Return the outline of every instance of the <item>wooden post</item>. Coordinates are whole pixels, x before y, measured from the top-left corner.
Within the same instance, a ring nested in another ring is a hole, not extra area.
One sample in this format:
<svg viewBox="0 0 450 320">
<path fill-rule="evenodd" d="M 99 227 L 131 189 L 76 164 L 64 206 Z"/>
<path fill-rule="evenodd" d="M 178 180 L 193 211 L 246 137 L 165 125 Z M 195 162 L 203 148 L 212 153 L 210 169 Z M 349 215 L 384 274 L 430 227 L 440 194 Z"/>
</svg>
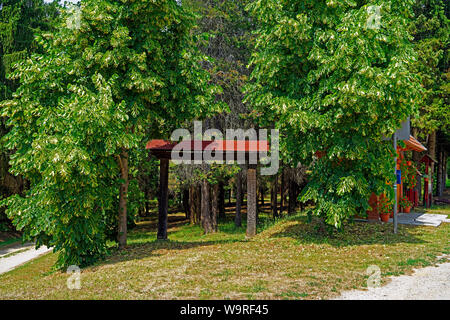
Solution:
<svg viewBox="0 0 450 320">
<path fill-rule="evenodd" d="M 256 204 L 257 199 L 256 180 L 256 166 L 250 164 L 247 173 L 247 237 L 252 237 L 256 235 L 256 209 L 257 211 Z"/>
<path fill-rule="evenodd" d="M 157 239 L 167 240 L 167 235 L 168 213 L 168 183 L 169 163 L 169 159 L 160 159 L 160 179 L 159 202 L 159 209 L 158 226 L 158 230 Z"/>
</svg>

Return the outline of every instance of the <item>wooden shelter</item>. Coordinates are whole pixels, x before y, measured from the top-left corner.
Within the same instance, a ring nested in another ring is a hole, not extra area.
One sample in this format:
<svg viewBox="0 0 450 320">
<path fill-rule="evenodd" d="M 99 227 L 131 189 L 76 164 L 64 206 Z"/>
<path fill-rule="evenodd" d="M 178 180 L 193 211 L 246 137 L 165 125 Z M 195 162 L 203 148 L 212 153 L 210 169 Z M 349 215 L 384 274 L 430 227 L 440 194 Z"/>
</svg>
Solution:
<svg viewBox="0 0 450 320">
<path fill-rule="evenodd" d="M 173 152 L 177 152 L 177 156 L 185 160 L 194 161 L 202 160 L 206 151 L 221 159 L 228 160 L 232 159 L 235 161 L 242 158 L 248 163 L 249 162 L 247 173 L 247 197 L 248 201 L 247 216 L 247 236 L 251 237 L 256 234 L 256 213 L 257 209 L 256 204 L 257 199 L 256 178 L 256 164 L 248 160 L 254 159 L 258 162 L 262 156 L 266 156 L 270 148 L 268 141 L 254 140 L 244 140 L 240 141 L 234 140 L 207 141 L 193 140 L 187 140 L 179 142 L 173 142 L 162 140 L 153 140 L 148 142 L 146 149 L 154 156 L 160 160 L 160 177 L 159 200 L 158 232 L 157 239 L 167 239 L 168 209 L 168 196 L 169 162 L 173 157 Z"/>
</svg>

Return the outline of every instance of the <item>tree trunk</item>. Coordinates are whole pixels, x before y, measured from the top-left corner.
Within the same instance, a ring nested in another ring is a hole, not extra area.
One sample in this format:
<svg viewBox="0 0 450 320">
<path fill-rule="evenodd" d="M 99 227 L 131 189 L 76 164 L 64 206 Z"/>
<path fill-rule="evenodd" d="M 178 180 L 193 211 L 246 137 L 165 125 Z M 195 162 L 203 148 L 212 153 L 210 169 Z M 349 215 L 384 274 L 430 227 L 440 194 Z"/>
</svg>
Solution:
<svg viewBox="0 0 450 320">
<path fill-rule="evenodd" d="M 265 204 L 264 193 L 264 189 L 262 181 L 260 184 L 260 189 L 259 187 L 260 193 L 260 198 L 261 206 L 264 206 Z"/>
<path fill-rule="evenodd" d="M 185 213 L 187 221 L 188 220 L 190 219 L 190 210 L 189 206 L 190 200 L 190 189 L 184 189 L 183 192 L 183 209 Z"/>
<path fill-rule="evenodd" d="M 190 213 L 189 214 L 190 218 L 190 222 L 191 224 L 195 224 L 196 223 L 195 218 L 195 187 L 194 185 L 190 185 L 189 188 L 189 209 Z"/>
<path fill-rule="evenodd" d="M 443 180 L 443 184 L 444 192 L 446 189 L 446 184 L 448 176 L 447 175 L 448 170 L 447 167 L 448 159 L 448 155 L 446 151 L 444 154 L 444 169 Z"/>
<path fill-rule="evenodd" d="M 442 196 L 444 193 L 446 188 L 447 172 L 447 154 L 445 150 L 445 148 L 443 148 L 442 153 L 442 171 L 441 182 L 441 186 L 442 192 L 441 190 Z"/>
<path fill-rule="evenodd" d="M 196 218 L 197 224 L 201 224 L 201 208 L 202 202 L 201 204 L 202 194 L 202 188 L 201 184 L 197 186 L 195 190 L 196 190 L 196 207 L 195 205 Z"/>
<path fill-rule="evenodd" d="M 278 180 L 278 175 L 275 175 L 274 179 L 272 183 L 271 194 L 271 203 L 273 218 L 277 218 L 278 217 L 277 200 L 277 194 L 278 188 L 277 184 Z"/>
<path fill-rule="evenodd" d="M 120 185 L 119 196 L 119 204 L 118 227 L 118 238 L 119 248 L 122 249 L 126 246 L 127 242 L 127 196 L 129 184 L 128 152 L 125 150 L 123 150 L 120 156 L 118 156 L 119 168 L 120 168 L 121 178 L 124 182 Z"/>
<path fill-rule="evenodd" d="M 219 216 L 220 218 L 225 219 L 226 218 L 225 213 L 225 196 L 224 183 L 222 182 L 220 182 L 218 186 L 219 188 L 219 200 L 218 198 L 219 204 Z"/>
<path fill-rule="evenodd" d="M 195 185 L 191 185 L 190 190 L 190 221 L 191 224 L 199 224 L 200 222 L 201 210 L 201 192 L 200 187 Z"/>
<path fill-rule="evenodd" d="M 205 234 L 211 233 L 213 232 L 213 228 L 211 218 L 211 212 L 210 208 L 211 204 L 210 190 L 210 186 L 207 180 L 205 178 L 202 182 L 201 189 L 201 223 Z"/>
<path fill-rule="evenodd" d="M 285 182 L 285 177 L 284 168 L 282 168 L 281 170 L 281 174 L 280 191 L 280 206 L 279 215 L 282 215 L 283 213 L 283 209 L 285 204 L 284 201 Z"/>
<path fill-rule="evenodd" d="M 256 170 L 256 166 L 249 166 L 247 173 L 247 233 L 246 233 L 248 237 L 252 237 L 256 235 L 257 213 L 257 191 Z"/>
<path fill-rule="evenodd" d="M 435 161 L 436 159 L 436 131 L 434 131 L 429 135 L 428 146 L 429 154 Z M 432 162 L 430 166 L 429 176 L 429 180 L 433 185 L 435 182 L 434 180 L 433 182 L 434 168 L 434 162 Z M 433 194 L 431 191 L 430 196 L 431 200 L 430 201 L 430 206 L 433 202 Z"/>
<path fill-rule="evenodd" d="M 220 203 L 219 199 L 220 189 L 219 184 L 214 184 L 211 188 L 211 223 L 213 232 L 217 232 L 218 228 L 218 224 L 217 222 L 219 214 L 219 203 Z"/>
<path fill-rule="evenodd" d="M 242 171 L 236 175 L 236 207 L 235 224 L 238 228 L 242 226 L 242 215 L 241 211 L 243 198 L 242 181 Z"/>
<path fill-rule="evenodd" d="M 436 194 L 434 194 L 438 197 L 442 196 L 441 183 L 442 185 L 442 155 L 441 148 L 439 145 L 437 148 L 437 159 L 435 159 L 439 162 L 437 163 L 436 182 Z"/>
<path fill-rule="evenodd" d="M 295 197 L 296 199 L 295 191 L 295 187 L 294 183 L 296 183 L 291 179 L 289 177 L 289 195 L 288 210 L 288 214 L 291 215 L 294 213 L 295 207 Z"/>
</svg>

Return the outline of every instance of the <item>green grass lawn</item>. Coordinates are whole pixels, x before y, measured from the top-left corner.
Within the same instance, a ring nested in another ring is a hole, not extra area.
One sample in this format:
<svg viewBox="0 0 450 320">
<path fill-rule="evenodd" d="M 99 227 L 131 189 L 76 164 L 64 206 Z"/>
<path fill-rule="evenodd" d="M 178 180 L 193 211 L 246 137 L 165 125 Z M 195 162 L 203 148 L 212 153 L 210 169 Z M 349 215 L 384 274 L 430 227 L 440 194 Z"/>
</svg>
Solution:
<svg viewBox="0 0 450 320">
<path fill-rule="evenodd" d="M 156 220 L 143 221 L 129 234 L 129 247 L 124 251 L 112 253 L 107 259 L 81 272 L 81 290 L 69 290 L 66 285 L 69 274 L 51 270 L 56 258 L 54 254 L 45 255 L 15 270 L 0 276 L 0 299 L 320 299 L 334 297 L 344 290 L 364 288 L 367 279 L 366 270 L 370 265 L 377 265 L 381 270 L 384 283 L 388 276 L 409 273 L 413 268 L 431 265 L 438 261 L 437 256 L 450 253 L 449 238 L 450 224 L 442 224 L 439 228 L 399 226 L 399 234 L 393 235 L 391 224 L 349 223 L 343 232 L 328 236 L 317 234 L 314 224 L 308 224 L 305 216 L 301 214 L 272 223 L 263 217 L 258 236 L 250 240 L 245 239 L 245 228 L 235 228 L 232 222 L 223 222 L 218 233 L 204 236 L 200 227 L 187 224 L 180 214 L 170 216 L 169 241 L 156 241 Z M 446 208 L 432 213 L 449 214 Z"/>
</svg>

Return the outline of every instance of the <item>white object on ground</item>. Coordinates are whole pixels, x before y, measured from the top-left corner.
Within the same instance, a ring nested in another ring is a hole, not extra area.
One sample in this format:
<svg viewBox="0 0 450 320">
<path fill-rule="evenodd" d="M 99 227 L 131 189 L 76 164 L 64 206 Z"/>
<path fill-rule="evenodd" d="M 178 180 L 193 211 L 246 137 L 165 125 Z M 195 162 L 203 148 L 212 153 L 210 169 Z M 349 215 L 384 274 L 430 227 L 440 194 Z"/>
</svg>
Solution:
<svg viewBox="0 0 450 320">
<path fill-rule="evenodd" d="M 432 226 L 437 227 L 443 222 L 447 219 L 447 215 L 437 214 L 432 214 L 416 213 L 413 212 L 409 213 L 402 213 L 398 214 L 398 223 L 403 224 L 419 226 Z M 389 218 L 389 222 L 393 222 L 393 218 Z"/>
</svg>

